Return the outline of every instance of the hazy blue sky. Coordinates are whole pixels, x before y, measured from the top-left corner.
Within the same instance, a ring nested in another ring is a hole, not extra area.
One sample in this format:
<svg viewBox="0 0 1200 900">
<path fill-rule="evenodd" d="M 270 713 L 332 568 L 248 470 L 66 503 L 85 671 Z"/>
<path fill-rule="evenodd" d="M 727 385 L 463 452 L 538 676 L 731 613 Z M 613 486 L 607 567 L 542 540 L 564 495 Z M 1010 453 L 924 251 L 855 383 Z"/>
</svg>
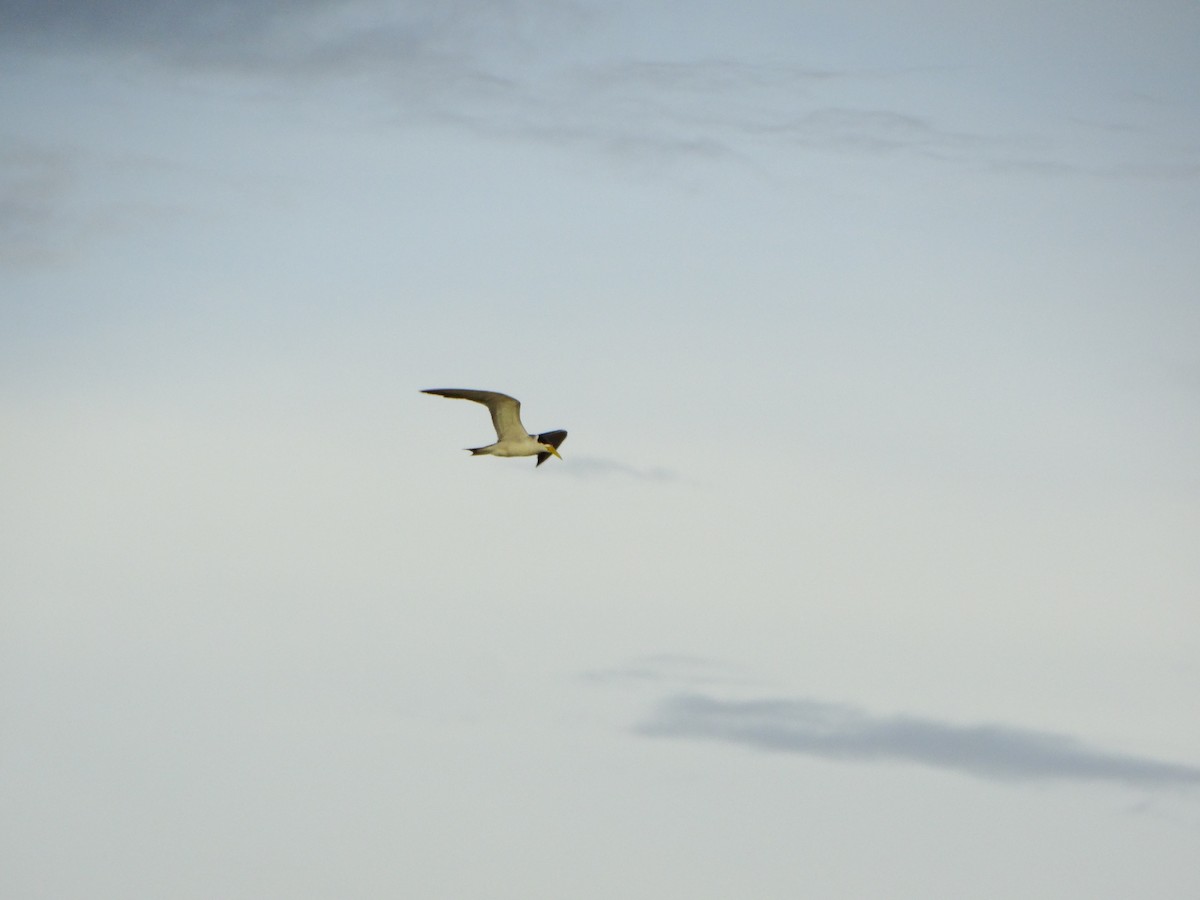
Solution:
<svg viewBox="0 0 1200 900">
<path fill-rule="evenodd" d="M 1091 898 L 1200 897 L 1200 5 L 1189 1 L 1062 3 L 512 2 L 0 1 L 0 895 L 25 900 L 413 898 Z M 492 434 L 483 408 L 418 393 L 434 387 L 490 388 L 521 397 L 530 430 L 569 429 L 562 462 L 467 457 Z"/>
</svg>

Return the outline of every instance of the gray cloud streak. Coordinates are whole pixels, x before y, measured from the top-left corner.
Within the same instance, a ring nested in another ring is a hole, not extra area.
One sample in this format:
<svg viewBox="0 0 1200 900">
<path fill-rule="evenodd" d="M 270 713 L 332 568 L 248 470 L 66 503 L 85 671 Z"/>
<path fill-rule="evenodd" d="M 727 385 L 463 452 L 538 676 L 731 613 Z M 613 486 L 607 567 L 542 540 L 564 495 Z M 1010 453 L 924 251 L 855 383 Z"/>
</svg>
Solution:
<svg viewBox="0 0 1200 900">
<path fill-rule="evenodd" d="M 64 153 L 27 146 L 0 136 L 0 262 L 16 264 L 47 261 L 55 255 L 56 249 L 47 239 L 47 235 L 60 230 L 60 209 L 75 180 L 75 175 L 70 162 Z"/>
<path fill-rule="evenodd" d="M 421 1 L 401 5 L 343 0 L 308 0 L 284 6 L 267 0 L 197 4 L 168 0 L 38 3 L 27 0 L 0 0 L 1 39 L 60 52 L 70 48 L 102 48 L 141 55 L 168 64 L 285 81 L 368 77 L 394 104 L 401 122 L 421 120 L 463 128 L 484 136 L 593 149 L 628 162 L 647 163 L 743 158 L 749 143 L 765 140 L 847 152 L 877 153 L 911 149 L 924 153 L 944 143 L 946 155 L 956 151 L 963 140 L 918 117 L 901 114 L 823 108 L 812 96 L 812 87 L 853 73 L 717 58 L 676 61 L 630 58 L 581 63 L 564 49 L 586 33 L 595 15 L 576 5 L 549 0 L 484 3 L 477 0 Z"/>
<path fill-rule="evenodd" d="M 739 667 L 720 660 L 683 654 L 656 654 L 637 658 L 622 666 L 584 671 L 579 676 L 582 681 L 598 684 L 618 684 L 645 683 L 659 686 L 666 684 L 691 687 L 738 684 L 743 685 L 752 679 Z"/>
<path fill-rule="evenodd" d="M 1200 768 L 1099 750 L 1068 736 L 992 724 L 964 726 L 907 716 L 877 717 L 851 706 L 800 699 L 729 701 L 688 693 L 665 700 L 648 719 L 636 727 L 636 732 L 648 736 L 727 741 L 760 749 L 845 761 L 900 761 L 956 771 L 984 779 L 1018 781 L 1049 780 L 1113 782 L 1143 787 L 1179 787 L 1200 784 Z"/>
<path fill-rule="evenodd" d="M 679 476 L 674 471 L 661 467 L 638 467 L 615 460 L 593 457 L 572 457 L 570 466 L 560 467 L 563 473 L 572 477 L 588 479 L 598 478 L 621 477 L 644 481 L 664 483 L 679 481 Z"/>
<path fill-rule="evenodd" d="M 141 229 L 152 223 L 174 221 L 182 208 L 166 193 L 154 189 L 179 170 L 172 162 L 147 156 L 109 154 L 66 146 L 55 147 L 32 143 L 0 132 L 0 265 L 17 267 L 53 265 L 66 259 L 93 240 L 128 229 Z M 87 183 L 102 180 L 110 184 L 124 178 L 127 183 L 150 186 L 120 199 L 99 200 L 88 196 Z M 191 170 L 183 170 L 189 178 L 204 177 Z"/>
<path fill-rule="evenodd" d="M 607 14 L 602 7 L 556 0 L 417 0 L 399 5 L 378 0 L 302 0 L 286 5 L 267 0 L 197 4 L 174 0 L 66 0 L 56 3 L 0 0 L 0 44 L 59 52 L 81 47 L 142 56 L 162 63 L 268 80 L 292 87 L 322 79 L 355 87 L 361 78 L 390 102 L 397 126 L 433 123 L 500 140 L 513 139 L 604 154 L 622 164 L 654 170 L 685 162 L 740 162 L 753 168 L 762 148 L 791 149 L 863 158 L 900 156 L 1042 177 L 1095 174 L 1110 178 L 1183 180 L 1196 177 L 1195 152 L 1139 151 L 1143 159 L 1108 167 L 1086 166 L 1068 150 L 1028 156 L 1015 138 L 958 130 L 921 111 L 838 102 L 836 84 L 865 79 L 890 81 L 908 72 L 848 71 L 716 57 L 680 61 L 631 57 L 581 59 L 572 52 Z"/>
<path fill-rule="evenodd" d="M 55 3 L 38 0 L 0 0 L 0 19 L 9 38 L 60 45 L 65 41 L 94 46 L 114 46 L 125 48 L 140 45 L 167 52 L 186 46 L 210 46 L 224 42 L 257 40 L 269 31 L 272 24 L 284 16 L 327 5 L 326 0 L 300 0 L 284 6 L 273 0 L 216 1 L 202 4 L 181 0 L 64 0 Z"/>
</svg>

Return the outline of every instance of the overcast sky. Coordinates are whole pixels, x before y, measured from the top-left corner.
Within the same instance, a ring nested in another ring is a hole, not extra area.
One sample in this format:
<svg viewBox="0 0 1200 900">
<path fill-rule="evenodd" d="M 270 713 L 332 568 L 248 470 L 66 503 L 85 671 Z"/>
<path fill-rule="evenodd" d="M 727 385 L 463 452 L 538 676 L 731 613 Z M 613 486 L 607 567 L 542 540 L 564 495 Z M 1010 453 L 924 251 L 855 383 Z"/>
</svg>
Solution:
<svg viewBox="0 0 1200 900">
<path fill-rule="evenodd" d="M 15 898 L 512 898 L 1181 898 L 1200 897 L 1200 152 L 1200 6 L 1188 0 L 1088 4 L 589 2 L 0 0 L 0 895 Z M 418 393 L 440 387 L 487 388 L 518 396 L 530 431 L 569 430 L 561 462 L 468 457 L 493 434 L 482 407 Z"/>
</svg>

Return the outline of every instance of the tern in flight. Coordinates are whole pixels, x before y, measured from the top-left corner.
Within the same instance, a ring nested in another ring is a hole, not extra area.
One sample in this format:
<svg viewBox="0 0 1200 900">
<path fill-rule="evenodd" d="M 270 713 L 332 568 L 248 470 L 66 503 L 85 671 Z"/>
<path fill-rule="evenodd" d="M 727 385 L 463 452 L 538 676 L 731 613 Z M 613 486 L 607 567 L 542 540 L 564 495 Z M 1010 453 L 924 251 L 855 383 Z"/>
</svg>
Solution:
<svg viewBox="0 0 1200 900">
<path fill-rule="evenodd" d="M 475 448 L 468 448 L 472 455 L 491 455 L 505 457 L 537 456 L 536 468 L 552 455 L 562 460 L 557 449 L 567 437 L 567 432 L 563 430 L 552 431 L 535 435 L 528 433 L 520 419 L 520 402 L 513 397 L 493 391 L 462 389 L 429 389 L 421 392 L 450 398 L 470 400 L 485 405 L 489 410 L 498 440 L 491 445 Z"/>
</svg>

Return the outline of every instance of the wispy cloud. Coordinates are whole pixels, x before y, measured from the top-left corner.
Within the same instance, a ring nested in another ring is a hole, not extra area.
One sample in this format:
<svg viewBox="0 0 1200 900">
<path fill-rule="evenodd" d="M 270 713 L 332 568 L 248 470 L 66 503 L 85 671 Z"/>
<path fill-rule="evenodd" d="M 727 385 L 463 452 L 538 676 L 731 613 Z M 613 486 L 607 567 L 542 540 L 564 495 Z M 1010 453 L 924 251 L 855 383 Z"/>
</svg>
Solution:
<svg viewBox="0 0 1200 900">
<path fill-rule="evenodd" d="M 0 262 L 22 264 L 48 261 L 56 251 L 46 237 L 57 229 L 61 202 L 74 181 L 73 172 L 64 154 L 0 140 Z"/>
<path fill-rule="evenodd" d="M 946 159 L 964 158 L 998 148 L 996 139 L 944 129 L 927 117 L 883 109 L 825 106 L 811 110 L 795 118 L 772 123 L 746 123 L 747 130 L 758 129 L 781 140 L 830 151 L 870 154 L 885 154 L 905 151 L 924 156 Z"/>
<path fill-rule="evenodd" d="M 756 142 L 803 143 L 842 152 L 887 152 L 961 142 L 961 135 L 942 134 L 932 122 L 902 113 L 832 109 L 813 92 L 818 85 L 856 75 L 793 64 L 716 57 L 677 60 L 577 54 L 602 11 L 554 0 L 416 2 L 399 5 L 368 0 L 311 0 L 285 5 L 263 0 L 240 3 L 191 4 L 180 0 L 152 0 L 46 3 L 0 0 L 0 13 L 9 40 L 61 52 L 74 48 L 109 50 L 175 65 L 297 85 L 316 79 L 342 79 L 369 84 L 394 104 L 397 123 L 434 122 L 488 136 L 589 149 L 628 163 L 649 164 L 746 158 Z"/>
<path fill-rule="evenodd" d="M 382 0 L 297 0 L 284 4 L 271 0 L 195 4 L 186 0 L 70 0 L 45 4 L 31 0 L 0 0 L 0 19 L 5 25 L 0 42 L 39 47 L 61 53 L 80 48 L 153 58 L 171 64 L 283 75 L 355 75 L 371 69 L 399 75 L 414 66 L 453 63 L 462 69 L 470 68 L 470 59 L 509 55 L 529 50 L 522 38 L 527 30 L 551 26 L 570 5 L 554 0 L 410 0 L 402 5 Z"/>
<path fill-rule="evenodd" d="M 419 0 L 402 4 L 373 0 L 303 0 L 285 5 L 268 0 L 198 4 L 177 0 L 69 0 L 59 3 L 0 0 L 0 46 L 39 47 L 58 53 L 81 47 L 236 77 L 269 80 L 285 90 L 303 91 L 317 80 L 375 93 L 391 106 L 394 127 L 440 125 L 495 139 L 524 141 L 601 154 L 625 165 L 658 171 L 673 164 L 737 161 L 756 169 L 764 149 L 785 160 L 794 148 L 846 158 L 896 157 L 972 166 L 1023 176 L 1101 175 L 1110 178 L 1191 180 L 1197 173 L 1194 151 L 1167 152 L 1149 147 L 1154 136 L 1130 133 L 1120 165 L 1088 165 L 1063 135 L 1050 139 L 1043 152 L 1023 150 L 1018 134 L 972 133 L 934 113 L 912 71 L 860 71 L 716 55 L 686 59 L 651 58 L 618 50 L 599 55 L 589 37 L 599 24 L 621 28 L 613 11 L 563 0 Z M 896 94 L 913 77 L 912 91 Z M 872 102 L 872 96 L 908 99 Z"/>
<path fill-rule="evenodd" d="M 654 654 L 635 658 L 624 665 L 586 671 L 580 674 L 580 680 L 603 685 L 645 684 L 699 687 L 716 685 L 747 684 L 753 680 L 749 674 L 739 666 L 720 660 L 685 654 Z"/>
<path fill-rule="evenodd" d="M 330 5 L 324 0 L 300 0 L 284 7 L 272 0 L 251 0 L 197 4 L 179 0 L 67 0 L 45 4 L 36 0 L 0 0 L 0 17 L 5 23 L 4 34 L 10 40 L 19 40 L 25 45 L 109 47 L 116 47 L 126 51 L 139 48 L 159 55 L 168 56 L 237 45 L 246 46 L 262 41 L 284 17 Z"/>
<path fill-rule="evenodd" d="M 160 188 L 182 169 L 172 162 L 142 155 L 117 155 L 67 146 L 47 146 L 0 133 L 0 265 L 18 267 L 54 265 L 70 257 L 94 240 L 129 230 L 144 229 L 147 225 L 172 222 L 182 215 L 185 205 Z M 88 187 L 99 183 L 129 186 L 120 199 L 98 197 Z M 187 168 L 186 173 L 192 180 L 208 177 Z"/>
<path fill-rule="evenodd" d="M 1105 751 L 1068 736 L 993 724 L 961 725 L 908 716 L 876 716 L 852 706 L 804 699 L 722 700 L 698 694 L 684 694 L 665 700 L 635 731 L 646 736 L 728 741 L 759 749 L 854 762 L 908 762 L 994 780 L 1025 781 L 1043 780 L 1096 781 L 1165 788 L 1200 785 L 1200 767 Z"/>
<path fill-rule="evenodd" d="M 677 482 L 681 479 L 675 471 L 664 467 L 654 466 L 641 467 L 615 460 L 596 457 L 572 456 L 570 466 L 559 467 L 561 472 L 570 476 L 585 479 L 597 479 L 620 478 L 659 483 Z"/>
</svg>

